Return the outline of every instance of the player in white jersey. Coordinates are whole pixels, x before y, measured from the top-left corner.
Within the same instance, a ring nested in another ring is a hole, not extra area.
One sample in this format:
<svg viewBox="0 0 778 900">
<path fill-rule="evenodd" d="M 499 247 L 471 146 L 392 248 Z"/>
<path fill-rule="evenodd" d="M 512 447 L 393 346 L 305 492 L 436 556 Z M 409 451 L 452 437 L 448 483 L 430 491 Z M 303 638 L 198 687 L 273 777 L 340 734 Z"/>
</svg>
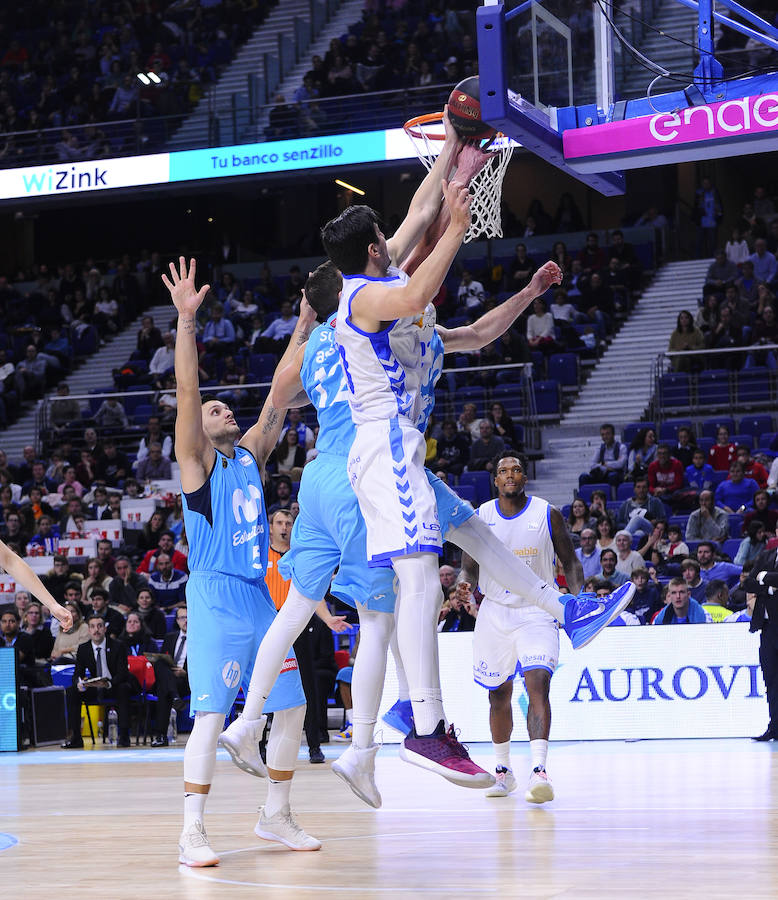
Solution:
<svg viewBox="0 0 778 900">
<path fill-rule="evenodd" d="M 488 786 L 493 778 L 473 763 L 445 727 L 437 652 L 437 618 L 442 599 L 436 559 L 443 545 L 434 492 L 424 474 L 425 442 L 417 426 L 425 402 L 421 392 L 433 359 L 432 340 L 435 333 L 434 306 L 429 302 L 437 293 L 469 224 L 470 193 L 455 182 L 443 182 L 443 193 L 451 220 L 427 257 L 409 278 L 393 266 L 407 253 L 408 219 L 388 243 L 380 229 L 376 212 L 365 206 L 350 206 L 322 229 L 322 240 L 330 258 L 343 275 L 344 283 L 335 329 L 349 391 L 348 398 L 357 432 L 349 456 L 349 475 L 366 523 L 368 562 L 374 567 L 391 566 L 398 579 L 397 640 L 409 682 L 415 727 L 405 740 L 399 754 L 406 760 L 440 774 L 461 785 L 473 787 Z M 564 619 L 575 647 L 587 642 L 630 602 L 633 586 L 601 603 L 584 596 L 565 606 L 554 586 L 527 572 L 522 595 L 557 618 Z"/>
<path fill-rule="evenodd" d="M 489 797 L 505 797 L 517 787 L 510 762 L 510 740 L 513 728 L 512 707 L 512 684 L 516 673 L 522 675 L 529 700 L 527 723 L 533 767 L 525 797 L 529 802 L 540 803 L 553 799 L 553 789 L 545 770 L 551 719 L 549 695 L 550 681 L 559 659 L 559 624 L 551 615 L 535 607 L 516 607 L 516 600 L 488 570 L 479 569 L 478 562 L 463 553 L 458 589 L 460 599 L 466 599 L 476 583 L 484 596 L 477 617 L 473 641 L 473 679 L 489 691 L 490 725 L 496 758 L 496 783 L 486 791 Z M 495 462 L 495 486 L 499 497 L 482 505 L 476 513 L 504 544 L 541 578 L 553 582 L 556 571 L 556 559 L 560 559 L 568 586 L 573 593 L 579 592 L 583 579 L 583 571 L 559 511 L 542 499 L 525 495 L 526 469 L 523 460 L 506 451 Z"/>
</svg>

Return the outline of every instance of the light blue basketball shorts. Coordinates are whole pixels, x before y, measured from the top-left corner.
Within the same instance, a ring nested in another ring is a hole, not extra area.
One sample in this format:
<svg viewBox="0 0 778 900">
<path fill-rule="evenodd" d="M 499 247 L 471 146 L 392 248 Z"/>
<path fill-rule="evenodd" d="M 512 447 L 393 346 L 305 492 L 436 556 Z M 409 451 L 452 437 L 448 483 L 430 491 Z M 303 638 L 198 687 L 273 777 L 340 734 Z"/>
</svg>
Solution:
<svg viewBox="0 0 778 900">
<path fill-rule="evenodd" d="M 187 645 L 187 665 L 191 694 L 190 711 L 229 713 L 241 684 L 247 692 L 258 648 L 277 612 L 263 580 L 253 582 L 222 574 L 193 572 L 190 576 L 186 589 L 188 616 Z M 303 705 L 305 700 L 294 652 L 291 648 L 265 705 L 267 711 L 277 711 Z"/>
</svg>

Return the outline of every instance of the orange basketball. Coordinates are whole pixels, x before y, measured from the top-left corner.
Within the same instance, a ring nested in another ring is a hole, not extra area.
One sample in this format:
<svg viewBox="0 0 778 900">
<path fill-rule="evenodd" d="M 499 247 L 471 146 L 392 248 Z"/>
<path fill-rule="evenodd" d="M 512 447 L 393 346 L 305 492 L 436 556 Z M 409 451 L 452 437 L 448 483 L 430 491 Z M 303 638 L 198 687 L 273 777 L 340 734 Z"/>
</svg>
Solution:
<svg viewBox="0 0 778 900">
<path fill-rule="evenodd" d="M 451 93 L 448 100 L 448 109 L 450 121 L 457 132 L 463 138 L 480 140 L 493 137 L 496 132 L 491 126 L 481 120 L 480 89 L 478 76 L 471 76 L 460 82 Z"/>
</svg>

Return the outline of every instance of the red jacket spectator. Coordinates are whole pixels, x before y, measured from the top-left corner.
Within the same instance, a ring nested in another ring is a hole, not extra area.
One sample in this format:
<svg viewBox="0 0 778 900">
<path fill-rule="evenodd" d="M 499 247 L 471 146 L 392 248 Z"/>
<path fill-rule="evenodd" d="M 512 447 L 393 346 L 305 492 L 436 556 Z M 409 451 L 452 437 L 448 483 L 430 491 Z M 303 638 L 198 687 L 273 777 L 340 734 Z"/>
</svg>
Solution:
<svg viewBox="0 0 778 900">
<path fill-rule="evenodd" d="M 736 459 L 736 446 L 731 442 L 723 445 L 716 443 L 711 448 L 709 452 L 707 462 L 717 471 L 728 471 L 730 463 Z"/>
<path fill-rule="evenodd" d="M 657 450 L 657 458 L 648 465 L 648 480 L 650 493 L 657 496 L 668 495 L 680 490 L 683 486 L 684 478 L 684 468 L 680 461 L 670 456 L 669 448 L 665 445 L 660 445 Z"/>
<path fill-rule="evenodd" d="M 162 552 L 168 553 L 171 557 L 173 568 L 183 572 L 188 573 L 187 557 L 179 551 L 173 549 L 169 551 L 158 548 L 147 551 L 141 562 L 137 567 L 136 571 L 147 574 L 154 570 L 156 557 Z"/>
<path fill-rule="evenodd" d="M 744 467 L 745 477 L 752 479 L 758 483 L 760 489 L 765 489 L 767 485 L 768 473 L 767 469 L 755 459 L 751 458 L 749 462 Z"/>
</svg>

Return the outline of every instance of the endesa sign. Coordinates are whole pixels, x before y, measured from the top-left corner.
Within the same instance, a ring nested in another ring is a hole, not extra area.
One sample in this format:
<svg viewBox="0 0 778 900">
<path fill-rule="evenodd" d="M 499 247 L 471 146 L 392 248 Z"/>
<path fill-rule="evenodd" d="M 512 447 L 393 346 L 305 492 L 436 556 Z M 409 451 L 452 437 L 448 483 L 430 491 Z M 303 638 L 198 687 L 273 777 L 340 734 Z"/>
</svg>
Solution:
<svg viewBox="0 0 778 900">
<path fill-rule="evenodd" d="M 582 649 L 574 652 L 565 634 L 560 632 L 560 661 L 551 682 L 552 740 L 576 740 L 723 737 L 744 737 L 761 733 L 767 725 L 768 715 L 764 684 L 758 660 L 759 635 L 749 634 L 747 623 L 725 623 L 708 625 L 611 627 Z M 448 718 L 455 723 L 465 741 L 490 741 L 487 691 L 472 681 L 471 633 L 439 634 L 443 698 Z M 527 700 L 521 677 L 516 678 L 514 688 L 514 740 L 528 740 L 522 712 L 526 714 Z M 396 680 L 391 656 L 380 716 L 396 701 Z M 384 741 L 399 739 L 397 732 L 385 727 Z"/>
<path fill-rule="evenodd" d="M 694 159 L 730 156 L 778 149 L 778 92 L 759 95 L 692 107 L 583 128 L 569 129 L 563 133 L 564 159 L 577 171 L 590 172 L 641 167 Z"/>
</svg>

